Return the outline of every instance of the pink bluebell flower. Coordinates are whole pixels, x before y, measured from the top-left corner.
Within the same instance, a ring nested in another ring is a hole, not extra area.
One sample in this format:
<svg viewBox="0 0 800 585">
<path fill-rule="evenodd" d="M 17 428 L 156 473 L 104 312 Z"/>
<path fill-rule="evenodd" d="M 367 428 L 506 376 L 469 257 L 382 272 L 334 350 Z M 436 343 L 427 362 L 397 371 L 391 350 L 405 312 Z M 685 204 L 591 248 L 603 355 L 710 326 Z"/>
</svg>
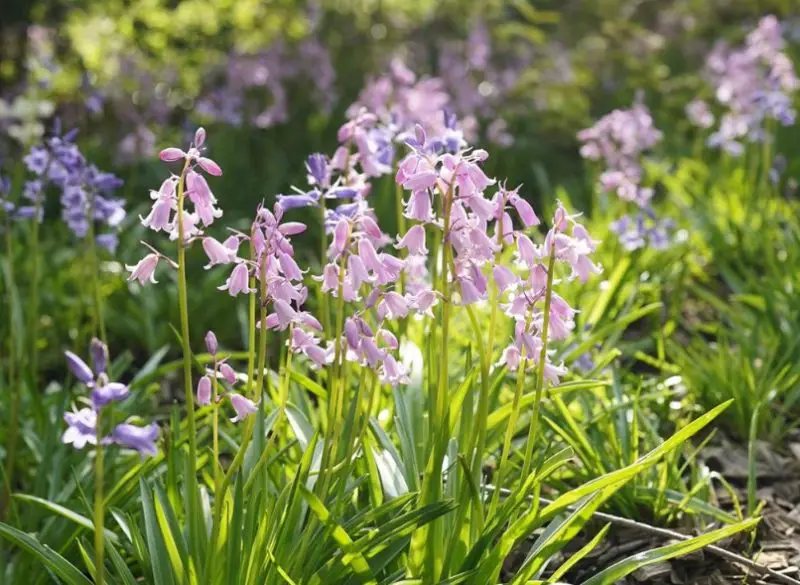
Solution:
<svg viewBox="0 0 800 585">
<path fill-rule="evenodd" d="M 134 266 L 126 265 L 126 269 L 131 273 L 127 280 L 138 280 L 141 285 L 144 285 L 148 283 L 157 283 L 154 274 L 161 257 L 157 253 L 152 253 L 147 255 Z"/>
<path fill-rule="evenodd" d="M 235 392 L 231 392 L 229 395 L 231 403 L 237 415 L 230 420 L 233 422 L 239 422 L 245 420 L 250 415 L 256 412 L 258 408 L 257 404 L 251 400 Z"/>
</svg>

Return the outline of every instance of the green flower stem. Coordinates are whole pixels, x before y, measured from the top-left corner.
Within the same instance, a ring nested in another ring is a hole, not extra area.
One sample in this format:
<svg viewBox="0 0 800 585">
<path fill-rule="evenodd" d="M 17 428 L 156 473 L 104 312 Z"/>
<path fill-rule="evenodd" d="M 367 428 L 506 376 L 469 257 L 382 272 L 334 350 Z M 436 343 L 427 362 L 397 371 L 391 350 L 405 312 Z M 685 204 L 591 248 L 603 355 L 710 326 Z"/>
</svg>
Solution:
<svg viewBox="0 0 800 585">
<path fill-rule="evenodd" d="M 519 406 L 523 392 L 525 377 L 525 373 L 527 366 L 527 357 L 522 357 L 517 372 L 517 383 L 512 403 L 512 407 L 505 433 L 501 455 L 497 468 L 497 473 L 494 485 L 499 487 L 493 493 L 487 516 L 491 517 L 495 514 L 499 501 L 499 495 L 502 488 L 507 462 L 511 448 L 511 444 L 520 412 Z"/>
<path fill-rule="evenodd" d="M 521 481 L 525 481 L 531 470 L 534 447 L 537 441 L 540 425 L 540 411 L 545 382 L 544 372 L 547 356 L 550 314 L 555 266 L 555 249 L 551 247 L 549 259 L 542 330 L 541 332 L 542 346 L 539 359 L 537 381 L 533 408 L 521 476 Z"/>
<path fill-rule="evenodd" d="M 266 321 L 267 319 L 267 287 L 266 262 L 262 260 L 259 265 L 260 273 L 260 319 L 258 357 L 258 361 L 257 382 L 254 396 L 256 404 L 260 404 L 263 394 L 266 366 L 268 330 Z M 246 449 L 246 444 L 241 447 Z M 251 297 L 256 296 L 251 293 Z"/>
<path fill-rule="evenodd" d="M 330 316 L 328 298 L 326 294 L 322 292 L 321 285 L 317 287 L 318 302 L 320 309 L 322 319 L 323 333 L 330 333 Z M 325 229 L 325 217 L 326 213 L 325 200 L 321 198 L 320 205 L 321 214 L 320 219 L 320 238 L 321 242 L 320 247 L 320 266 L 324 268 L 327 252 L 327 241 Z"/>
<path fill-rule="evenodd" d="M 481 472 L 487 435 L 487 423 L 489 415 L 490 383 L 491 366 L 494 360 L 494 348 L 499 300 L 497 287 L 492 277 L 490 284 L 490 303 L 491 307 L 490 318 L 486 347 L 479 343 L 478 348 L 482 363 L 481 374 L 481 384 L 477 410 L 477 421 L 466 452 L 467 458 L 472 457 L 471 464 L 474 485 L 480 485 Z M 474 522 L 471 531 L 471 538 L 476 539 L 483 529 L 483 511 L 481 503 L 478 498 L 474 504 L 473 514 Z M 497 244 L 500 248 L 495 257 L 495 263 L 499 262 L 500 256 L 503 252 L 503 242 L 502 225 L 498 222 L 496 229 Z M 472 326 L 477 340 L 481 339 L 480 329 L 471 307 L 469 313 Z"/>
<path fill-rule="evenodd" d="M 452 184 L 443 195 L 442 203 L 444 218 L 441 247 L 442 251 L 442 268 L 439 280 L 439 289 L 442 295 L 442 305 L 440 313 L 440 348 L 444 355 L 439 355 L 438 383 L 433 384 L 434 393 L 431 398 L 433 403 L 433 416 L 430 423 L 439 426 L 431 429 L 434 436 L 432 456 L 428 463 L 423 486 L 422 504 L 429 504 L 440 500 L 442 489 L 442 466 L 446 452 L 448 439 L 448 426 L 446 422 L 447 399 L 449 378 L 447 351 L 449 340 L 449 326 L 451 314 L 451 293 L 449 283 L 449 268 L 453 261 L 452 246 L 448 236 L 450 229 L 453 189 Z M 443 526 L 441 520 L 435 520 L 427 526 L 426 536 L 427 540 L 423 574 L 427 577 L 426 582 L 437 582 L 443 566 L 443 556 L 437 553 L 443 540 Z"/>
<path fill-rule="evenodd" d="M 87 238 L 90 258 L 90 264 L 92 269 L 93 307 L 93 312 L 94 322 L 93 333 L 98 336 L 103 343 L 107 343 L 107 337 L 103 311 L 103 299 L 99 275 L 100 271 L 100 267 L 95 238 L 94 222 L 90 220 Z M 94 212 L 92 209 L 89 216 L 94 217 Z"/>
<path fill-rule="evenodd" d="M 15 468 L 19 423 L 20 399 L 20 385 L 16 379 L 17 352 L 16 341 L 14 333 L 18 330 L 15 326 L 13 314 L 13 291 L 14 287 L 13 260 L 14 251 L 11 221 L 7 219 L 5 228 L 6 242 L 6 254 L 8 265 L 7 279 L 4 279 L 6 287 L 9 332 L 8 373 L 7 383 L 11 391 L 9 421 L 7 440 L 5 468 L 5 484 L 2 496 L 0 500 L 0 519 L 5 519 L 8 505 L 12 502 L 11 495 Z"/>
<path fill-rule="evenodd" d="M 195 403 L 192 382 L 192 356 L 189 333 L 188 298 L 186 272 L 186 246 L 183 216 L 185 197 L 185 177 L 190 164 L 187 160 L 179 178 L 177 192 L 177 213 L 178 229 L 177 250 L 179 306 L 181 326 L 181 341 L 183 357 L 184 389 L 187 411 L 187 427 L 189 450 L 189 476 L 185 478 L 187 494 L 189 535 L 196 554 L 199 554 L 202 536 L 199 524 L 201 519 L 196 487 L 197 475 L 197 444 L 195 414 Z"/>
<path fill-rule="evenodd" d="M 38 313 L 39 307 L 39 258 L 40 250 L 39 223 L 38 218 L 41 208 L 42 193 L 37 198 L 35 215 L 32 221 L 31 232 L 29 247 L 30 253 L 31 285 L 29 304 L 28 327 L 30 334 L 30 377 L 32 384 L 36 386 L 38 363 L 38 339 L 39 317 Z"/>
<path fill-rule="evenodd" d="M 341 379 L 344 368 L 342 363 L 344 355 L 344 349 L 342 345 L 342 341 L 344 322 L 344 295 L 345 255 L 342 255 L 337 291 L 336 328 L 335 335 L 335 354 L 331 377 L 329 381 L 329 392 L 327 410 L 327 417 L 323 448 L 322 465 L 320 469 L 320 480 L 316 483 L 319 490 L 318 494 L 323 497 L 328 487 L 329 475 L 326 471 L 334 467 L 330 463 L 331 456 L 336 459 L 337 451 L 335 443 L 337 421 L 341 420 L 340 407 L 341 402 L 343 410 L 343 399 L 338 394 L 345 392 Z"/>
<path fill-rule="evenodd" d="M 395 213 L 397 218 L 398 224 L 397 228 L 398 232 L 398 236 L 402 237 L 406 232 L 407 228 L 406 223 L 406 218 L 404 214 L 403 197 L 404 191 L 400 183 L 395 182 Z M 403 270 L 400 274 L 400 279 L 398 283 L 398 290 L 399 294 L 404 294 L 405 288 L 405 273 Z M 403 258 L 407 257 L 406 250 L 402 250 L 401 257 Z"/>
<path fill-rule="evenodd" d="M 94 516 L 95 573 L 95 581 L 96 585 L 103 585 L 104 579 L 104 500 L 103 492 L 104 472 L 104 450 L 102 444 L 102 410 L 97 410 L 96 429 L 97 443 L 95 451 L 95 473 Z"/>
<path fill-rule="evenodd" d="M 220 466 L 219 435 L 219 386 L 216 359 L 214 365 L 214 372 L 212 382 L 212 442 L 214 486 L 215 486 L 214 493 L 215 495 L 219 494 L 222 481 L 222 470 Z"/>
<path fill-rule="evenodd" d="M 18 352 L 17 335 L 22 335 L 20 328 L 15 326 L 14 313 L 14 292 L 15 288 L 13 223 L 6 212 L 5 217 L 5 241 L 7 265 L 7 272 L 4 276 L 7 296 L 8 329 L 8 374 L 7 383 L 11 391 L 10 404 L 10 417 L 7 438 L 5 469 L 5 484 L 3 492 L 0 496 L 0 519 L 6 519 L 7 508 L 14 508 L 14 503 L 11 494 L 16 466 L 16 453 L 19 436 L 19 423 L 21 403 L 22 371 L 21 357 Z M 16 164 L 13 183 L 15 190 L 21 190 L 25 174 L 25 165 L 21 160 Z M 35 406 L 40 401 L 34 401 Z"/>
<path fill-rule="evenodd" d="M 250 294 L 248 306 L 248 337 L 247 386 L 248 390 L 253 390 L 256 352 L 256 306 L 257 300 L 255 294 Z M 251 263 L 255 261 L 255 251 L 252 243 L 253 239 L 251 235 L 249 250 L 249 259 Z M 255 275 L 251 275 L 248 281 L 248 286 L 250 290 L 255 289 L 256 285 Z"/>
</svg>

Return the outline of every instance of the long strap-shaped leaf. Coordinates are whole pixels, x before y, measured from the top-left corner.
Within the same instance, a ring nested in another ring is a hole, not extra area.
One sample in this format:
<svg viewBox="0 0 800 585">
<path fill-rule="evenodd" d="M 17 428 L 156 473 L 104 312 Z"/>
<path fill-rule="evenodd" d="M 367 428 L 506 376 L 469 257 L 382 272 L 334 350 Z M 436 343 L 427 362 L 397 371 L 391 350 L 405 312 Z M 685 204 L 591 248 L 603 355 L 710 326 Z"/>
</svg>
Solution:
<svg viewBox="0 0 800 585">
<path fill-rule="evenodd" d="M 740 532 L 746 531 L 756 526 L 761 518 L 752 518 L 693 538 L 688 540 L 668 545 L 658 548 L 638 553 L 619 562 L 604 570 L 585 581 L 580 585 L 610 585 L 617 582 L 624 577 L 645 566 L 685 555 Z"/>
<path fill-rule="evenodd" d="M 79 570 L 61 555 L 39 542 L 32 536 L 8 525 L 0 523 L 0 536 L 38 558 L 58 576 L 70 585 L 92 585 L 91 581 Z"/>
<path fill-rule="evenodd" d="M 327 526 L 336 542 L 342 549 L 344 553 L 340 560 L 343 565 L 351 567 L 363 584 L 374 585 L 378 583 L 371 574 L 371 569 L 365 557 L 353 547 L 354 542 L 343 527 L 337 523 L 321 500 L 307 488 L 301 485 L 299 491 L 308 504 L 310 509 L 317 517 L 323 525 Z M 312 585 L 316 585 L 316 574 L 309 583 Z"/>
</svg>

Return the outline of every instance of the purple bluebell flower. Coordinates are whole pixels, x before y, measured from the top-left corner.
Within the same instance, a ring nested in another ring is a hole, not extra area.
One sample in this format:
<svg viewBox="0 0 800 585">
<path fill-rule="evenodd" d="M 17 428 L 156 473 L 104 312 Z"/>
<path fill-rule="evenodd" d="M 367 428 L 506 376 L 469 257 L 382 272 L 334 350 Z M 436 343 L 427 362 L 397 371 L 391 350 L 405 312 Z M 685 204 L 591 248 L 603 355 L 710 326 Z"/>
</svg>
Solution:
<svg viewBox="0 0 800 585">
<path fill-rule="evenodd" d="M 62 437 L 62 442 L 66 444 L 71 444 L 77 449 L 82 449 L 88 444 L 97 445 L 97 432 L 96 428 L 97 420 L 97 416 L 95 410 L 88 408 L 83 408 L 77 411 L 64 413 L 64 419 L 68 426 Z"/>
<path fill-rule="evenodd" d="M 315 189 L 306 193 L 287 195 L 278 195 L 276 198 L 277 204 L 285 211 L 293 209 L 319 205 L 318 204 L 321 193 Z"/>
<path fill-rule="evenodd" d="M 109 359 L 107 346 L 99 340 L 93 339 L 90 346 L 93 368 L 89 367 L 82 359 L 72 352 L 66 351 L 65 355 L 68 367 L 78 380 L 90 388 L 91 407 L 68 413 L 63 416 L 69 427 L 63 436 L 63 442 L 72 444 L 79 449 L 88 444 L 98 445 L 98 435 L 102 434 L 97 428 L 98 413 L 113 403 L 125 399 L 129 394 L 129 387 L 122 383 L 109 381 L 106 371 Z M 137 450 L 142 454 L 156 454 L 154 442 L 158 435 L 158 427 L 154 423 L 145 428 L 123 423 L 113 429 L 110 436 L 102 440 L 102 444 L 114 443 Z"/>
<path fill-rule="evenodd" d="M 256 403 L 237 393 L 231 392 L 229 395 L 232 405 L 237 415 L 230 420 L 233 422 L 239 422 L 245 420 L 248 416 L 257 411 L 258 407 Z"/>
<path fill-rule="evenodd" d="M 93 385 L 91 392 L 91 399 L 96 409 L 107 405 L 113 402 L 124 400 L 129 395 L 129 389 L 127 385 L 116 382 L 108 382 L 101 378 Z"/>
<path fill-rule="evenodd" d="M 158 254 L 152 253 L 147 255 L 134 266 L 126 265 L 126 269 L 131 273 L 127 280 L 138 280 L 141 285 L 144 285 L 149 282 L 154 284 L 157 283 L 154 274 L 161 257 Z"/>
<path fill-rule="evenodd" d="M 310 177 L 313 178 L 315 184 L 323 187 L 326 186 L 329 180 L 329 171 L 327 159 L 322 153 L 314 153 L 309 156 L 306 163 L 306 167 Z"/>
<path fill-rule="evenodd" d="M 93 383 L 95 375 L 91 368 L 78 356 L 72 352 L 66 350 L 64 353 L 67 361 L 67 366 L 74 376 L 81 382 L 85 384 Z"/>
<path fill-rule="evenodd" d="M 145 456 L 145 455 L 154 456 L 158 453 L 155 443 L 159 435 L 159 428 L 157 424 L 153 423 L 143 427 L 131 424 L 124 423 L 116 426 L 112 432 L 110 437 L 112 442 L 126 448 L 138 451 L 140 455 Z"/>
<path fill-rule="evenodd" d="M 115 233 L 111 232 L 111 233 L 100 234 L 96 236 L 95 240 L 98 246 L 106 250 L 110 253 L 115 253 L 118 247 L 119 243 L 119 236 Z"/>
<path fill-rule="evenodd" d="M 792 61 L 785 52 L 780 23 L 775 16 L 770 15 L 761 19 L 757 27 L 749 33 L 744 46 L 733 48 L 722 42 L 716 44 L 706 60 L 706 75 L 713 88 L 716 100 L 726 111 L 720 116 L 718 128 L 706 139 L 709 146 L 722 149 L 734 156 L 742 155 L 746 142 L 759 142 L 770 138 L 765 136 L 766 121 L 771 119 L 786 127 L 795 124 L 796 113 L 793 106 L 793 97 L 800 86 Z"/>
</svg>

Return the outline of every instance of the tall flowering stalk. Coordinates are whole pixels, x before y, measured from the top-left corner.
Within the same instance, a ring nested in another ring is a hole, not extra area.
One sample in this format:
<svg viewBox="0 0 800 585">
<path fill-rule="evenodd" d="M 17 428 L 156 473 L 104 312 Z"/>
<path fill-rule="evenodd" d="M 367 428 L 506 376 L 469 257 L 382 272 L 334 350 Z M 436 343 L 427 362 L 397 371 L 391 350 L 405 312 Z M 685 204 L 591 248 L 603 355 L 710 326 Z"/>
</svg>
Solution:
<svg viewBox="0 0 800 585">
<path fill-rule="evenodd" d="M 110 382 L 107 371 L 109 360 L 108 348 L 101 340 L 93 339 L 90 346 L 91 367 L 77 355 L 69 351 L 65 352 L 67 365 L 76 379 L 90 390 L 89 405 L 80 409 L 65 413 L 64 419 L 68 426 L 62 437 L 64 443 L 71 444 L 77 449 L 82 449 L 87 445 L 95 446 L 94 472 L 95 476 L 94 513 L 95 584 L 104 585 L 104 545 L 105 539 L 104 516 L 104 447 L 113 444 L 137 451 L 143 456 L 157 454 L 156 442 L 159 433 L 158 426 L 154 423 L 143 427 L 128 423 L 117 424 L 107 433 L 107 427 L 112 419 L 111 412 L 114 403 L 125 399 L 129 394 L 129 388 L 120 382 Z"/>
<path fill-rule="evenodd" d="M 155 282 L 155 271 L 162 259 L 177 270 L 179 306 L 181 325 L 181 342 L 183 357 L 184 391 L 187 407 L 187 423 L 190 475 L 187 486 L 189 507 L 190 529 L 193 539 L 199 540 L 200 528 L 197 524 L 198 512 L 197 491 L 195 487 L 197 464 L 197 448 L 195 404 L 192 380 L 192 355 L 189 334 L 189 322 L 186 274 L 186 250 L 191 243 L 201 236 L 203 228 L 210 226 L 223 213 L 216 205 L 216 199 L 201 171 L 217 177 L 223 173 L 217 163 L 203 155 L 206 133 L 203 128 L 199 128 L 194 135 L 194 140 L 187 152 L 175 147 L 167 148 L 161 151 L 160 158 L 166 163 L 182 162 L 179 175 L 172 175 L 163 182 L 158 192 L 150 192 L 154 203 L 148 216 L 142 219 L 142 224 L 154 231 L 165 231 L 177 246 L 177 262 L 173 261 L 154 249 L 134 266 L 127 267 L 130 272 L 129 280 L 138 280 L 140 284 Z M 186 211 L 186 197 L 193 204 L 193 212 Z"/>
</svg>

